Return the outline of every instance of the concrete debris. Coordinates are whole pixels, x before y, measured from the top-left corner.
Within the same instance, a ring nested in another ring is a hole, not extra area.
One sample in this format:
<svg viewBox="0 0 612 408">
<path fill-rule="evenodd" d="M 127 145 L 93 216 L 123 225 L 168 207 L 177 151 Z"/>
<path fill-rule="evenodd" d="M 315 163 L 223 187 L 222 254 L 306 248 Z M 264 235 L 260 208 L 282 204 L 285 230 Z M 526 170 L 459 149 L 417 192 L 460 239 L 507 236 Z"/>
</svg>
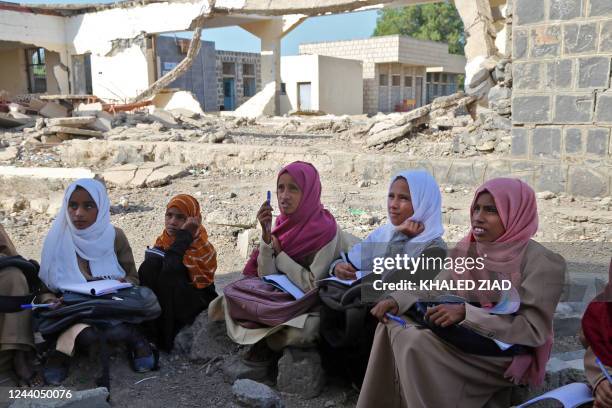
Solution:
<svg viewBox="0 0 612 408">
<path fill-rule="evenodd" d="M 188 174 L 188 166 L 174 166 L 163 163 L 144 163 L 140 165 L 128 164 L 109 168 L 102 173 L 103 179 L 107 182 L 118 186 L 135 188 L 142 187 L 156 187 L 168 184 L 171 180 Z"/>
<path fill-rule="evenodd" d="M 60 104 L 55 102 L 47 102 L 39 111 L 40 115 L 49 118 L 59 118 L 68 116 L 69 112 L 67 108 Z"/>
<path fill-rule="evenodd" d="M 297 394 L 305 398 L 312 398 L 318 396 L 321 392 L 325 383 L 325 375 L 321 363 L 321 358 L 317 349 L 303 349 L 288 347 L 283 350 L 283 354 L 278 363 L 277 387 L 282 392 Z"/>
<path fill-rule="evenodd" d="M 240 379 L 235 381 L 232 387 L 232 391 L 237 401 L 243 406 L 257 408 L 279 408 L 283 407 L 283 404 L 278 393 L 266 385 L 258 382 L 247 379 Z"/>
</svg>

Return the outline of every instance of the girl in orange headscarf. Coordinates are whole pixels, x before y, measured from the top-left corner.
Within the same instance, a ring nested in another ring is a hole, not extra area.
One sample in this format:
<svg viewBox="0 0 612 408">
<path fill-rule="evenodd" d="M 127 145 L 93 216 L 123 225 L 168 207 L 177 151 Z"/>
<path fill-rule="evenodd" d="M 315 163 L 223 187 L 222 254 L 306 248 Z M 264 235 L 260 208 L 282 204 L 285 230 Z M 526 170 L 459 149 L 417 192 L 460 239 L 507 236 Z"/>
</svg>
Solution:
<svg viewBox="0 0 612 408">
<path fill-rule="evenodd" d="M 202 218 L 198 201 L 190 195 L 180 194 L 171 199 L 166 208 L 165 219 L 165 229 L 157 239 L 153 248 L 146 251 L 145 259 L 138 271 L 142 285 L 150 287 L 156 294 L 162 309 L 162 315 L 149 325 L 149 330 L 152 338 L 162 350 L 170 351 L 173 345 L 174 337 L 183 326 L 191 324 L 197 315 L 208 307 L 209 303 L 217 296 L 214 285 L 214 274 L 217 267 L 216 250 L 208 240 L 207 231 L 201 223 Z"/>
</svg>

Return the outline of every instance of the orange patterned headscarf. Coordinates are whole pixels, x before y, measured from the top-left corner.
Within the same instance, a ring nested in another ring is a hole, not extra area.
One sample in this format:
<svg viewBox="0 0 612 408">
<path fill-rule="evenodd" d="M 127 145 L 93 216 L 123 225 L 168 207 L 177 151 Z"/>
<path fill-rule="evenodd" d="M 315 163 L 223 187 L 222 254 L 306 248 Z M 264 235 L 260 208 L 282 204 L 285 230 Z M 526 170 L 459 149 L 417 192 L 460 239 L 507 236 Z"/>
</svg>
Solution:
<svg viewBox="0 0 612 408">
<path fill-rule="evenodd" d="M 214 247 L 208 240 L 207 230 L 201 224 L 190 246 L 185 253 L 183 262 L 188 271 L 193 284 L 196 288 L 201 289 L 206 287 L 213 283 L 215 273 L 217 266 L 216 252 Z M 195 217 L 201 219 L 200 207 L 198 201 L 192 196 L 185 194 L 179 194 L 171 199 L 166 208 L 175 207 L 182 213 L 189 217 Z M 165 252 L 174 242 L 175 238 L 164 229 L 163 233 L 157 239 L 155 243 L 155 247 L 162 248 Z"/>
</svg>

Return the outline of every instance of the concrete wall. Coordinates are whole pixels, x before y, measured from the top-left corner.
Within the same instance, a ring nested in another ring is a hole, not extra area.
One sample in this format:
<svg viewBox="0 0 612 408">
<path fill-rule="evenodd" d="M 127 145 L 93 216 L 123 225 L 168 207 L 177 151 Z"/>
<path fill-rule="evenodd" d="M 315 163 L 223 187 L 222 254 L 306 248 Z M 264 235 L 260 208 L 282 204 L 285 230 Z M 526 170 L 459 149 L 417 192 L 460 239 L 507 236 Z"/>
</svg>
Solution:
<svg viewBox="0 0 612 408">
<path fill-rule="evenodd" d="M 612 167 L 610 136 L 612 125 L 612 92 L 610 85 L 612 50 L 612 0 L 517 0 L 514 6 L 513 35 L 513 75 L 514 83 L 512 105 L 513 118 L 512 157 L 525 159 L 520 165 L 527 176 L 534 178 L 536 189 L 590 196 L 604 196 L 610 194 Z"/>
<path fill-rule="evenodd" d="M 339 115 L 346 114 L 361 114 L 363 110 L 362 99 L 363 92 L 362 85 L 362 70 L 360 61 L 351 60 L 315 55 L 302 55 L 281 57 L 281 80 L 285 85 L 286 95 L 281 96 L 281 115 L 299 109 L 298 96 L 299 83 L 311 82 L 311 109 L 322 111 L 326 113 Z"/>
<path fill-rule="evenodd" d="M 171 88 L 178 88 L 192 92 L 200 104 L 204 111 L 218 111 L 217 96 L 216 55 L 214 42 L 206 41 L 202 41 L 200 52 L 194 61 L 190 69 L 170 85 Z M 173 64 L 177 64 L 184 59 L 185 55 L 181 51 L 174 37 L 164 36 L 160 36 L 156 38 L 155 43 L 157 58 L 157 68 L 158 78 L 166 72 Z"/>
<path fill-rule="evenodd" d="M 363 61 L 363 105 L 365 113 L 375 113 L 380 111 L 378 78 L 379 70 L 387 70 L 388 65 L 383 65 L 381 69 L 377 64 L 388 64 L 392 63 L 423 67 L 423 78 L 425 66 L 441 67 L 448 72 L 455 70 L 459 73 L 464 73 L 465 58 L 461 56 L 455 56 L 448 53 L 448 44 L 414 39 L 413 38 L 396 35 L 388 36 L 374 37 L 366 39 L 303 44 L 299 46 L 299 54 L 315 54 L 345 58 L 354 59 Z M 382 101 L 382 105 L 388 106 L 388 101 Z M 425 89 L 425 78 L 423 87 Z M 462 66 L 460 61 L 464 62 Z"/>
<path fill-rule="evenodd" d="M 0 90 L 5 90 L 12 96 L 24 94 L 28 94 L 28 82 L 26 64 L 25 53 L 24 49 L 9 49 L 0 51 Z"/>
<path fill-rule="evenodd" d="M 255 93 L 259 92 L 262 88 L 261 73 L 261 58 L 260 54 L 244 52 L 240 52 L 216 50 L 216 66 L 217 88 L 217 101 L 218 105 L 216 111 L 220 106 L 224 105 L 223 80 L 223 71 L 222 67 L 224 62 L 235 63 L 235 69 L 234 83 L 235 91 L 235 109 L 251 98 L 244 95 L 243 82 L 243 64 L 251 64 L 255 65 L 255 74 L 256 88 Z"/>
<path fill-rule="evenodd" d="M 281 97 L 281 115 L 291 111 L 295 111 L 299 109 L 298 98 L 298 83 L 311 82 L 311 110 L 320 110 L 319 99 L 319 93 L 320 89 L 319 80 L 319 59 L 317 55 L 304 55 L 302 56 L 287 56 L 281 58 L 281 80 L 285 85 L 286 97 Z"/>
<path fill-rule="evenodd" d="M 347 114 L 359 114 L 363 113 L 363 100 L 362 61 L 342 59 L 324 56 L 318 56 L 319 86 L 319 109 L 324 112 L 338 115 Z"/>
</svg>

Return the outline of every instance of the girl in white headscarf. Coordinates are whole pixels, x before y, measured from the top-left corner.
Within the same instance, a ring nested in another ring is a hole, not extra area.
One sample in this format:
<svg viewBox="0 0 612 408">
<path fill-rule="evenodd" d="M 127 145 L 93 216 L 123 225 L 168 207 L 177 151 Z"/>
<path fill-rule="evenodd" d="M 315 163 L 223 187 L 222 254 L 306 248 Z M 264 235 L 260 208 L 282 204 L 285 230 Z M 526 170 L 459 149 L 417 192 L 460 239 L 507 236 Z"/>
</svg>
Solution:
<svg viewBox="0 0 612 408">
<path fill-rule="evenodd" d="M 39 277 L 46 286 L 41 297 L 41 302 L 61 304 L 59 298 L 66 285 L 102 279 L 115 279 L 138 284 L 138 277 L 131 248 L 123 231 L 110 223 L 110 203 L 107 192 L 103 184 L 94 179 L 80 179 L 71 184 L 66 190 L 62 206 L 44 242 L 41 258 L 41 266 Z M 77 323 L 58 336 L 55 340 L 55 349 L 51 352 L 44 370 L 45 381 L 52 385 L 59 385 L 68 375 L 69 357 L 74 354 L 75 345 L 87 347 L 100 339 L 100 329 L 83 323 Z M 134 363 L 144 371 L 149 364 L 153 368 L 151 361 L 153 353 L 143 336 L 136 332 L 132 326 L 119 324 L 109 329 L 105 329 L 105 337 L 111 339 L 115 338 L 129 342 L 133 350 L 138 349 Z"/>
<path fill-rule="evenodd" d="M 442 224 L 441 203 L 441 196 L 439 187 L 432 175 L 422 169 L 412 171 L 402 171 L 393 176 L 390 183 L 387 204 L 388 219 L 386 224 L 382 225 L 371 233 L 361 242 L 352 247 L 347 256 L 347 260 L 339 259 L 330 266 L 330 273 L 342 279 L 354 279 L 356 271 L 360 271 L 364 274 L 370 273 L 373 259 L 377 257 L 392 257 L 398 254 L 413 257 L 419 257 L 426 249 L 435 248 L 446 250 L 446 245 L 443 240 L 444 229 Z"/>
<path fill-rule="evenodd" d="M 443 233 L 440 190 L 434 178 L 424 170 L 398 172 L 391 180 L 387 197 L 388 222 L 376 229 L 362 241 L 351 248 L 345 259 L 339 259 L 330 265 L 330 274 L 345 280 L 353 280 L 357 278 L 357 271 L 366 276 L 358 286 L 349 286 L 342 297 L 342 301 L 347 301 L 353 306 L 360 306 L 349 313 L 323 308 L 321 315 L 322 349 L 330 363 L 328 367 L 333 370 L 340 369 L 339 375 L 344 375 L 360 386 L 366 371 L 368 358 L 372 345 L 377 320 L 367 312 L 367 307 L 389 292 L 385 290 L 377 290 L 372 278 L 379 279 L 386 283 L 395 282 L 407 278 L 414 282 L 436 276 L 440 270 L 422 268 L 406 271 L 391 268 L 378 275 L 370 274 L 375 271 L 373 267 L 375 258 L 419 258 L 423 259 L 444 258 L 446 254 L 446 245 L 442 238 Z M 351 333 L 351 344 L 337 345 L 337 331 L 342 329 Z M 353 319 L 360 319 L 354 310 L 363 310 L 363 320 L 353 324 Z M 354 299 L 354 294 L 358 292 L 359 300 Z"/>
</svg>

